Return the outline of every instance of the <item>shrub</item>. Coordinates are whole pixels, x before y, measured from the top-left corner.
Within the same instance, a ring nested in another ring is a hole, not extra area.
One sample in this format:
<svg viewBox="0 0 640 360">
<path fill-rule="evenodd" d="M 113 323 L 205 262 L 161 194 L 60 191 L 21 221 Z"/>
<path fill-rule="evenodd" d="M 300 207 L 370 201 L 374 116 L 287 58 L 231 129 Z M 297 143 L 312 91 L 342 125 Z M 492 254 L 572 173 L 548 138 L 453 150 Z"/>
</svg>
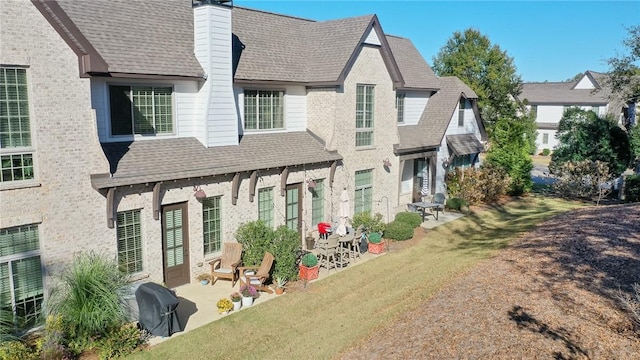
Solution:
<svg viewBox="0 0 640 360">
<path fill-rule="evenodd" d="M 395 220 L 388 224 L 384 233 L 384 237 L 389 239 L 396 240 L 405 240 L 409 239 L 413 237 L 414 227 L 410 224 L 406 222 Z"/>
<path fill-rule="evenodd" d="M 242 262 L 248 266 L 259 266 L 264 256 L 265 252 L 271 252 L 274 256 L 274 266 L 273 273 L 283 277 L 294 278 L 297 276 L 297 268 L 296 264 L 297 256 L 297 252 L 301 246 L 299 236 L 297 232 L 285 226 L 278 227 L 275 231 L 267 226 L 263 221 L 253 221 L 241 225 L 237 230 L 235 235 L 238 242 L 243 245 Z"/>
<path fill-rule="evenodd" d="M 460 168 L 456 168 L 447 173 L 445 181 L 447 186 L 449 196 L 452 198 L 459 198 L 464 200 L 469 204 L 473 204 L 481 202 L 493 202 L 506 193 L 510 183 L 510 179 L 506 172 L 497 166 L 492 164 L 486 164 L 480 168 L 470 168 L 466 169 Z"/>
<path fill-rule="evenodd" d="M 461 210 L 459 209 L 463 206 L 461 205 L 466 205 L 466 202 L 463 200 L 459 198 L 448 198 L 446 202 L 446 208 L 454 210 Z"/>
<path fill-rule="evenodd" d="M 111 331 L 120 327 L 126 322 L 126 311 L 122 297 L 121 289 L 129 283 L 127 274 L 121 273 L 115 260 L 91 252 L 78 255 L 70 266 L 62 271 L 60 278 L 60 282 L 55 288 L 51 295 L 50 309 L 52 314 L 60 315 L 68 327 L 70 340 L 76 340 L 81 343 L 86 342 L 91 338 L 105 336 Z"/>
<path fill-rule="evenodd" d="M 420 214 L 412 212 L 401 212 L 395 215 L 395 221 L 403 222 L 408 224 L 413 228 L 411 229 L 418 227 L 422 223 L 422 219 L 420 215 Z M 388 227 L 391 224 L 387 224 L 387 229 L 385 229 L 385 236 L 387 237 L 389 236 L 386 236 L 388 229 L 389 231 Z"/>
<path fill-rule="evenodd" d="M 545 156 L 549 156 L 551 152 L 550 149 L 546 148 L 544 150 L 543 148 L 542 155 Z"/>
<path fill-rule="evenodd" d="M 637 327 L 640 327 L 640 285 L 636 283 L 637 284 L 633 284 L 633 288 L 634 292 L 633 296 L 628 295 L 620 292 L 618 296 L 623 306 L 628 312 L 632 320 Z"/>
<path fill-rule="evenodd" d="M 134 324 L 128 324 L 116 329 L 112 330 L 103 338 L 98 341 L 99 355 L 101 360 L 124 357 L 134 352 L 138 346 L 142 343 L 140 330 Z"/>
<path fill-rule="evenodd" d="M 316 255 L 312 253 L 307 253 L 301 257 L 301 264 L 307 267 L 313 267 L 317 265 L 318 263 L 318 259 Z"/>
<path fill-rule="evenodd" d="M 66 346 L 67 341 L 66 336 L 67 331 L 63 319 L 60 315 L 49 315 L 46 320 L 44 331 L 41 338 L 38 339 L 37 346 L 41 360 L 68 359 L 72 358 L 72 355 L 70 351 Z"/>
<path fill-rule="evenodd" d="M 630 202 L 640 202 L 640 175 L 632 175 L 625 178 L 625 188 L 624 192 L 625 196 L 625 201 Z"/>
<path fill-rule="evenodd" d="M 373 244 L 377 244 L 382 242 L 382 238 L 381 234 L 377 232 L 372 232 L 374 233 L 370 233 L 368 237 L 368 241 Z"/>
<path fill-rule="evenodd" d="M 351 221 L 353 228 L 357 229 L 361 224 L 365 230 L 369 232 L 384 232 L 385 226 L 383 219 L 383 215 L 379 213 L 372 215 L 371 212 L 366 211 L 355 215 Z"/>
<path fill-rule="evenodd" d="M 18 359 L 23 360 L 35 360 L 39 358 L 36 352 L 26 344 L 24 342 L 17 340 L 12 340 L 0 343 L 0 360 L 14 360 Z"/>
<path fill-rule="evenodd" d="M 554 165 L 554 173 L 558 178 L 556 182 L 552 185 L 552 189 L 560 196 L 568 199 L 579 198 L 600 201 L 613 187 L 610 182 L 611 178 L 607 164 L 599 161 L 584 160 L 586 161 L 568 162 Z"/>
</svg>

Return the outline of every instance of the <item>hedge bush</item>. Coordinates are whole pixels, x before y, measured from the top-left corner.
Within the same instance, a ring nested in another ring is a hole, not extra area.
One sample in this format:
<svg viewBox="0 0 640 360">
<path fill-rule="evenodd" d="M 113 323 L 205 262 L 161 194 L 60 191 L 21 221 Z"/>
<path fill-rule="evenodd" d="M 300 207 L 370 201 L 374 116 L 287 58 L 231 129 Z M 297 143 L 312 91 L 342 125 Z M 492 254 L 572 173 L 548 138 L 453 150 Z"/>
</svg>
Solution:
<svg viewBox="0 0 640 360">
<path fill-rule="evenodd" d="M 640 202 L 640 175 L 632 175 L 625 178 L 625 192 L 624 190 L 625 197 L 625 201 L 630 202 Z"/>
<path fill-rule="evenodd" d="M 551 152 L 550 149 L 546 148 L 544 150 L 543 148 L 542 155 L 545 156 L 549 156 Z"/>
<path fill-rule="evenodd" d="M 460 198 L 450 198 L 446 200 L 446 208 L 459 211 L 460 209 L 463 205 L 468 205 L 467 202 Z"/>
<path fill-rule="evenodd" d="M 395 220 L 396 221 L 404 222 L 412 226 L 412 228 L 417 228 L 415 227 L 421 226 L 420 225 L 422 221 L 422 217 L 418 213 L 412 212 L 401 212 L 397 214 L 396 213 Z"/>
<path fill-rule="evenodd" d="M 395 240 L 405 240 L 409 239 L 413 237 L 414 229 L 411 224 L 403 221 L 395 220 L 388 224 L 387 223 L 386 229 L 384 233 L 385 238 Z"/>
</svg>

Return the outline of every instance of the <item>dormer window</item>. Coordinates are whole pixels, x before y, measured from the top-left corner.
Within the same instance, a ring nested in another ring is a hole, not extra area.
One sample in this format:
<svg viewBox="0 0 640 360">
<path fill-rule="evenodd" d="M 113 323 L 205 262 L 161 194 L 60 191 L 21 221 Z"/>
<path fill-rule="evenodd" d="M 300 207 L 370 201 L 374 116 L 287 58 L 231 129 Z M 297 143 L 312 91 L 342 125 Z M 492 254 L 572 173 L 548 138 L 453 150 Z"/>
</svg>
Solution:
<svg viewBox="0 0 640 360">
<path fill-rule="evenodd" d="M 172 88 L 168 87 L 113 85 L 109 86 L 110 96 L 111 124 L 111 134 L 115 136 L 141 134 L 139 135 L 173 134 L 173 129 Z"/>
<path fill-rule="evenodd" d="M 260 90 L 244 90 L 244 130 L 259 130 L 280 129 L 284 128 L 284 91 Z"/>
</svg>

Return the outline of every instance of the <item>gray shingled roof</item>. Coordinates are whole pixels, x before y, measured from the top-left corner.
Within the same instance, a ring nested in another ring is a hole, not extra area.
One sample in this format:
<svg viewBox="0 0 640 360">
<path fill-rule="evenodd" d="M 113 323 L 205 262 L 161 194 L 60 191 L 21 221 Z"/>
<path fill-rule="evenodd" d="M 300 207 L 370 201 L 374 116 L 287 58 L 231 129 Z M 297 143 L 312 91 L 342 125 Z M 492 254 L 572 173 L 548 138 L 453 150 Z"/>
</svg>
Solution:
<svg viewBox="0 0 640 360">
<path fill-rule="evenodd" d="M 103 143 L 102 146 L 111 166 L 112 177 L 106 176 L 92 176 L 92 185 L 97 189 L 143 183 L 208 176 L 263 169 L 328 162 L 343 159 L 339 153 L 325 150 L 324 145 L 308 132 L 290 132 L 288 133 L 262 134 L 243 136 L 238 146 L 205 147 L 195 138 L 178 138 L 131 142 Z"/>
<path fill-rule="evenodd" d="M 180 0 L 145 1 L 117 0 L 95 0 L 91 1 L 59 0 L 59 5 L 106 62 L 109 72 L 120 73 L 185 76 L 190 77 L 201 77 L 204 73 L 194 54 L 193 31 L 193 11 L 190 1 Z"/>
<path fill-rule="evenodd" d="M 397 151 L 405 151 L 422 148 L 431 148 L 440 146 L 449 123 L 460 99 L 461 95 L 471 99 L 477 99 L 477 94 L 458 78 L 453 76 L 439 78 L 440 86 L 440 90 L 431 96 L 418 124 L 409 126 L 398 126 L 400 142 Z"/>
<path fill-rule="evenodd" d="M 605 89 L 595 92 L 590 89 L 573 89 L 577 82 L 573 81 L 571 82 L 561 82 L 529 83 L 524 83 L 522 87 L 522 91 L 519 97 L 522 101 L 527 100 L 528 104 L 535 105 L 546 104 L 569 105 L 577 104 L 594 105 L 603 105 L 608 103 L 609 92 Z"/>
<path fill-rule="evenodd" d="M 483 151 L 484 147 L 476 137 L 474 134 L 459 134 L 455 135 L 447 135 L 446 140 L 449 147 L 453 150 L 454 154 L 458 156 L 479 153 Z"/>
<path fill-rule="evenodd" d="M 430 67 L 409 39 L 387 35 L 386 37 L 394 57 L 399 68 L 405 83 L 403 87 L 405 88 L 438 89 L 440 85 L 438 79 Z"/>
</svg>

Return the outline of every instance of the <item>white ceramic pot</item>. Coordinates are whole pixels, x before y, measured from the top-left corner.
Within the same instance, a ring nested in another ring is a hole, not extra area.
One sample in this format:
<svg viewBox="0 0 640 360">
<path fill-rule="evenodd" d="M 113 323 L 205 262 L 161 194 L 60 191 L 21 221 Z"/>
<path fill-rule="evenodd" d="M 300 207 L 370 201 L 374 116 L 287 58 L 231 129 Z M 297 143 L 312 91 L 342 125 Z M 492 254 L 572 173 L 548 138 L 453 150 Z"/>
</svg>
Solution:
<svg viewBox="0 0 640 360">
<path fill-rule="evenodd" d="M 244 297 L 243 295 L 242 300 L 242 306 L 251 306 L 253 303 L 253 297 Z"/>
<path fill-rule="evenodd" d="M 233 310 L 235 311 L 239 310 L 242 306 L 242 300 L 236 302 L 232 302 L 234 307 Z"/>
</svg>

